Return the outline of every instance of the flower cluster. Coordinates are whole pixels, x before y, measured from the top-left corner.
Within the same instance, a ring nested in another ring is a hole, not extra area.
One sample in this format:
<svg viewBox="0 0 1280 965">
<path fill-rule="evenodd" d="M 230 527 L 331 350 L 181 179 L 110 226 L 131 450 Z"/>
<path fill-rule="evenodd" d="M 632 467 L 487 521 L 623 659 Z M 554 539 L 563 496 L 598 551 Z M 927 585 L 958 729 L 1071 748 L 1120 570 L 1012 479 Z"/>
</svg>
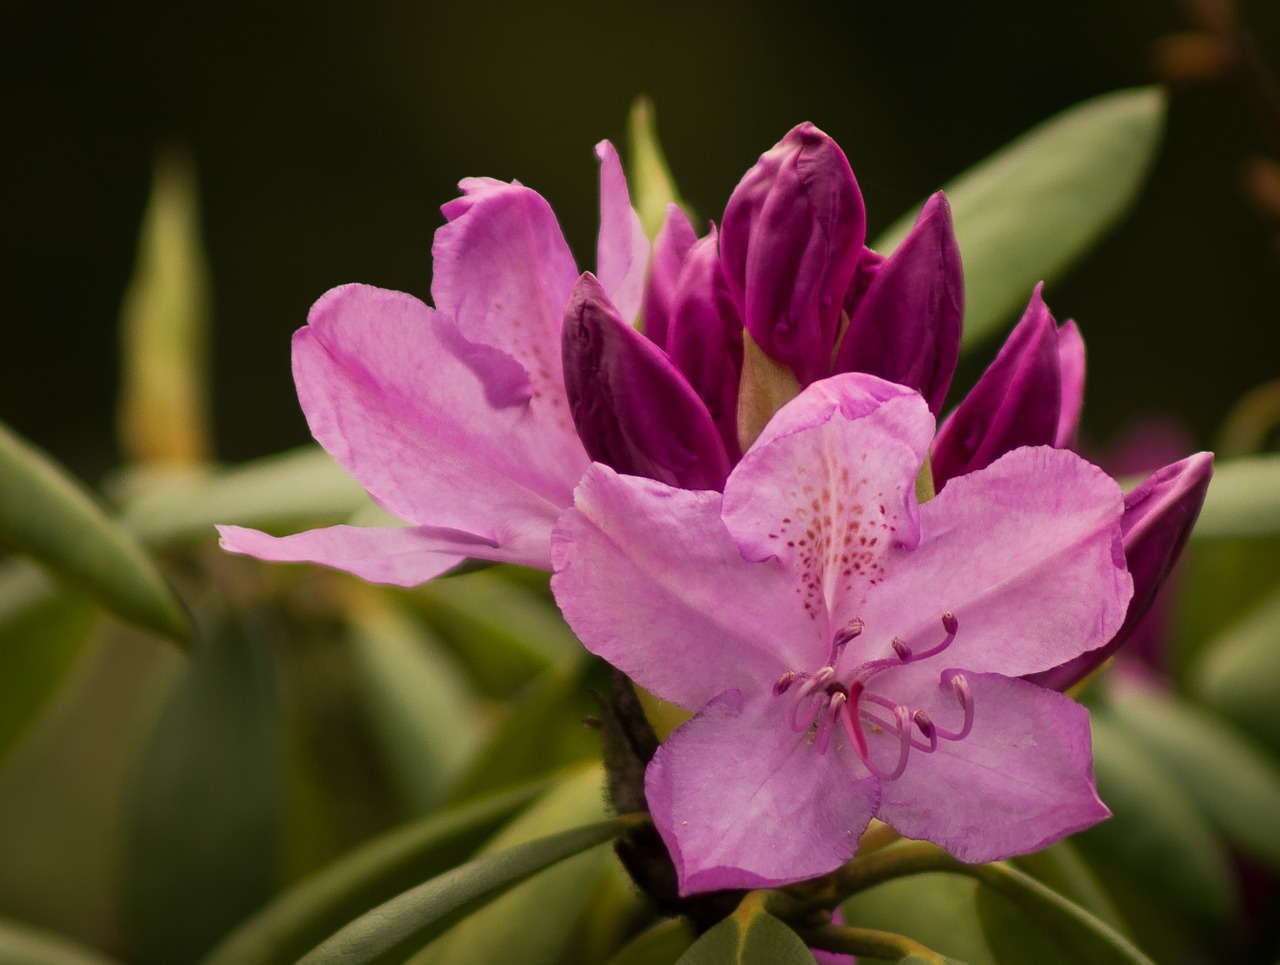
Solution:
<svg viewBox="0 0 1280 965">
<path fill-rule="evenodd" d="M 1057 325 L 1038 291 L 990 368 L 935 432 L 959 354 L 964 278 L 945 197 L 929 198 L 906 240 L 888 257 L 866 248 L 864 203 L 846 157 L 829 137 L 807 123 L 792 130 L 743 177 L 718 224 L 702 237 L 674 204 L 651 247 L 632 208 L 620 161 L 607 141 L 599 145 L 601 213 L 596 274 L 579 273 L 548 203 L 530 188 L 480 178 L 464 181 L 434 242 L 433 308 L 408 295 L 351 284 L 325 294 L 293 341 L 294 380 L 313 435 L 403 527 L 338 526 L 282 537 L 223 526 L 223 546 L 266 559 L 321 562 L 375 581 L 414 586 L 470 558 L 551 568 L 557 602 L 584 644 L 655 694 L 695 714 L 660 747 L 646 773 L 646 799 L 686 892 L 787 883 L 828 872 L 852 856 L 872 816 L 976 862 L 1034 850 L 1107 815 L 1094 790 L 1087 713 L 1061 692 L 1098 666 L 1140 618 L 1181 549 L 1207 487 L 1211 459 L 1204 453 L 1159 471 L 1130 493 L 1072 451 L 1083 397 L 1084 345 L 1074 324 Z"/>
</svg>

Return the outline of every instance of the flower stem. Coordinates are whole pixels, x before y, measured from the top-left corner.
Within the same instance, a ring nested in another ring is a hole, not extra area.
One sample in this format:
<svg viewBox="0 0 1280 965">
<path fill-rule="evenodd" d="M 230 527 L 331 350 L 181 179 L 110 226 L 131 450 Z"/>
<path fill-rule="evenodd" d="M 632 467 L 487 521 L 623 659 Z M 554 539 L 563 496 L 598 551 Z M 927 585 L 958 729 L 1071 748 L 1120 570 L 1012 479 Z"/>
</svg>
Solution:
<svg viewBox="0 0 1280 965">
<path fill-rule="evenodd" d="M 892 960 L 898 960 L 911 957 L 939 965 L 949 961 L 946 957 L 911 939 L 895 933 L 849 926 L 826 925 L 817 927 L 798 930 L 799 937 L 810 947 L 826 951 Z"/>
</svg>

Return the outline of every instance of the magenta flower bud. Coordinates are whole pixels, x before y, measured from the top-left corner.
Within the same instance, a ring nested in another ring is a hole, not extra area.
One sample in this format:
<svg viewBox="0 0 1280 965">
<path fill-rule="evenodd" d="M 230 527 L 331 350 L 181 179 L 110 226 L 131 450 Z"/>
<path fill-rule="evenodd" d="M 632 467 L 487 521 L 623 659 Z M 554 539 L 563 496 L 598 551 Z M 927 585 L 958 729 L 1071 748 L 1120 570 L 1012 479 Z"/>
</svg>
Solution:
<svg viewBox="0 0 1280 965">
<path fill-rule="evenodd" d="M 790 367 L 803 385 L 829 374 L 831 357 L 839 329 L 844 296 L 853 278 L 866 235 L 863 200 L 846 157 L 832 139 L 807 122 L 794 128 L 743 177 L 729 200 L 721 227 L 721 255 L 730 292 L 750 336 L 769 357 Z"/>
<path fill-rule="evenodd" d="M 963 272 L 947 201 L 940 192 L 928 199 L 912 230 L 894 253 L 874 267 L 874 273 L 863 270 L 863 262 L 876 263 L 864 255 L 844 303 L 850 321 L 835 356 L 834 373 L 860 371 L 921 391 L 935 417 L 941 409 L 958 359 L 964 305 Z"/>
<path fill-rule="evenodd" d="M 679 487 L 693 489 L 721 489 L 731 467 L 724 446 L 707 408 L 681 373 L 660 349 L 624 321 L 594 276 L 585 272 L 576 285 L 565 314 L 562 337 L 564 382 L 570 415 L 589 457 L 623 473 L 650 478 Z"/>
<path fill-rule="evenodd" d="M 739 384 L 743 363 L 743 325 L 729 293 L 717 252 L 717 239 L 713 228 L 712 233 L 698 242 L 689 253 L 672 304 L 666 347 L 668 356 L 684 375 L 707 407 L 733 464 L 742 456 L 737 434 L 737 415 Z"/>
<path fill-rule="evenodd" d="M 644 334 L 660 348 L 666 349 L 670 316 L 680 276 L 688 254 L 698 239 L 694 230 L 683 210 L 677 204 L 669 204 L 663 224 L 655 238 L 643 303 L 642 317 Z"/>
<path fill-rule="evenodd" d="M 1025 677 L 1031 682 L 1049 689 L 1064 691 L 1082 680 L 1100 666 L 1124 644 L 1145 616 L 1179 558 L 1201 510 L 1212 475 L 1212 453 L 1201 452 L 1156 471 L 1125 496 L 1122 533 L 1126 565 L 1133 579 L 1133 594 L 1123 623 L 1111 640 L 1100 648 L 1086 652 L 1056 668 Z"/>
<path fill-rule="evenodd" d="M 1006 453 L 1022 446 L 1057 445 L 1060 436 L 1072 438 L 1080 406 L 1078 394 L 1083 385 L 1083 348 L 1073 324 L 1060 331 L 1041 297 L 1042 286 L 1037 286 L 1029 305 L 990 367 L 939 430 L 931 458 L 935 484 L 939 492 L 949 479 L 984 468 Z M 1076 396 L 1064 404 L 1064 356 L 1073 367 L 1065 379 Z M 1071 425 L 1064 431 L 1061 425 L 1066 411 Z"/>
</svg>

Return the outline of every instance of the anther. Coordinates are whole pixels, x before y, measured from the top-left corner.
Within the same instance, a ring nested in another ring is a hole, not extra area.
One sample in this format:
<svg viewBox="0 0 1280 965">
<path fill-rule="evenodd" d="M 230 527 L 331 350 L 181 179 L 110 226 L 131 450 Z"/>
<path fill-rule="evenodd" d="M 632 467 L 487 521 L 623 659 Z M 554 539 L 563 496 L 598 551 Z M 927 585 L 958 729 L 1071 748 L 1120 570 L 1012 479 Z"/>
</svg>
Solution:
<svg viewBox="0 0 1280 965">
<path fill-rule="evenodd" d="M 954 635 L 958 629 L 958 620 L 951 611 L 946 611 L 942 616 L 942 622 L 945 632 L 950 635 Z"/>
<path fill-rule="evenodd" d="M 956 732 L 950 732 L 935 726 L 937 736 L 943 740 L 956 741 L 961 740 L 968 736 L 973 726 L 975 708 L 971 689 L 964 675 L 960 673 L 952 673 L 949 679 L 951 688 L 964 713 L 964 720 L 960 730 Z"/>
<path fill-rule="evenodd" d="M 932 753 L 937 749 L 939 741 L 936 728 L 927 714 L 924 710 L 917 710 L 912 716 L 913 721 L 928 743 L 917 742 L 913 737 L 912 746 L 926 753 Z"/>
<path fill-rule="evenodd" d="M 833 653 L 832 664 L 837 661 L 847 645 L 863 633 L 865 625 L 861 619 L 854 617 L 835 637 L 832 644 Z"/>
<path fill-rule="evenodd" d="M 958 620 L 951 611 L 946 611 L 941 618 L 942 625 L 946 635 L 942 641 L 930 649 L 913 655 L 911 659 L 916 662 L 936 655 L 947 649 L 954 641 L 958 628 Z"/>
<path fill-rule="evenodd" d="M 836 673 L 833 667 L 829 666 L 825 666 L 816 671 L 803 685 L 798 694 L 800 698 L 804 698 L 815 691 L 824 686 L 834 678 Z"/>
<path fill-rule="evenodd" d="M 776 696 L 781 696 L 791 687 L 797 676 L 795 672 L 788 670 L 776 681 L 773 687 L 773 694 Z"/>
<path fill-rule="evenodd" d="M 906 662 L 910 662 L 912 658 L 912 652 L 909 646 L 901 638 L 894 636 L 891 641 L 891 645 L 901 661 Z"/>
</svg>

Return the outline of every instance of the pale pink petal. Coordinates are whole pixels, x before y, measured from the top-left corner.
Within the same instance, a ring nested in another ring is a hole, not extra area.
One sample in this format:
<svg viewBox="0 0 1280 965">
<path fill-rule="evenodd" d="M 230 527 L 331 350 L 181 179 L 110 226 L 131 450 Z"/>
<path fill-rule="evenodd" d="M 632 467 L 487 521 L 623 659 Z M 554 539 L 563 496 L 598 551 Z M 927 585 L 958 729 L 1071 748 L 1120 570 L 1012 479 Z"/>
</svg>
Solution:
<svg viewBox="0 0 1280 965">
<path fill-rule="evenodd" d="M 631 204 L 626 178 L 616 151 L 610 142 L 606 140 L 596 144 L 596 153 L 601 162 L 600 177 L 600 207 L 601 215 L 597 249 L 597 277 L 623 318 L 634 324 L 640 313 L 649 254 L 649 243 L 640 220 Z"/>
<path fill-rule="evenodd" d="M 837 629 L 858 613 L 865 597 L 885 579 L 885 555 L 896 544 L 914 545 L 917 531 L 914 484 L 932 433 L 933 419 L 919 394 L 868 375 L 848 374 L 814 384 L 776 414 L 760 438 L 731 474 L 725 488 L 724 521 L 748 559 L 777 558 L 792 575 L 805 609 L 822 635 L 829 635 L 828 617 Z"/>
<path fill-rule="evenodd" d="M 222 549 L 271 561 L 316 563 L 347 571 L 368 581 L 409 587 L 423 583 L 455 566 L 467 557 L 546 567 L 544 541 L 542 559 L 538 559 L 536 541 L 513 541 L 504 545 L 489 537 L 432 527 L 360 527 L 340 525 L 278 538 L 258 531 L 235 526 L 218 526 Z"/>
<path fill-rule="evenodd" d="M 500 350 L 465 340 L 450 320 L 408 295 L 355 285 L 333 290 L 320 299 L 294 340 L 294 372 L 299 398 L 315 438 L 389 511 L 407 522 L 451 527 L 469 532 L 488 532 L 497 520 L 510 527 L 534 526 L 546 534 L 561 509 L 571 503 L 573 485 L 588 462 L 570 422 L 566 431 L 537 422 L 532 402 L 534 390 L 520 365 Z"/>
<path fill-rule="evenodd" d="M 897 780 L 883 782 L 878 816 L 906 837 L 925 838 L 939 844 L 962 861 L 978 864 L 1034 851 L 1107 818 L 1109 811 L 1098 798 L 1093 780 L 1091 745 L 1087 710 L 1068 698 L 1023 681 L 994 674 L 965 673 L 975 706 L 972 732 L 963 740 L 940 742 L 934 754 L 912 751 L 906 770 Z M 950 686 L 937 685 L 940 700 L 949 700 Z"/>
<path fill-rule="evenodd" d="M 828 873 L 853 856 L 877 802 L 877 781 L 856 779 L 857 757 L 846 742 L 835 742 L 820 755 L 805 736 L 790 727 L 788 702 L 769 695 L 748 698 L 731 690 L 709 703 L 698 715 L 675 731 L 657 752 L 646 773 L 646 794 L 655 824 L 675 861 L 682 895 L 729 888 L 750 889 L 784 884 Z"/>
<path fill-rule="evenodd" d="M 955 641 L 939 655 L 890 673 L 935 677 L 941 665 L 1016 676 L 1053 667 L 1107 642 L 1122 623 L 1132 589 L 1121 542 L 1122 495 L 1116 483 L 1099 469 L 1068 451 L 1039 447 L 1014 450 L 983 470 L 953 479 L 942 493 L 920 507 L 920 544 L 912 551 L 895 546 L 883 563 L 893 577 L 875 590 L 857 612 L 867 626 L 859 645 L 884 651 L 895 635 L 919 654 L 941 640 L 941 614 L 952 611 L 959 623 Z"/>
<path fill-rule="evenodd" d="M 560 335 L 564 311 L 579 273 L 551 208 L 539 194 L 517 184 L 503 184 L 486 179 L 470 179 L 462 183 L 467 195 L 444 208 L 451 221 L 437 230 L 434 241 L 432 294 L 436 308 L 453 319 L 467 340 L 498 348 L 515 359 L 525 370 L 534 390 L 529 410 L 552 460 L 568 456 L 574 431 L 565 406 L 560 353 Z M 554 428 L 562 434 L 553 438 Z"/>
<path fill-rule="evenodd" d="M 1083 406 L 1086 366 L 1086 352 L 1084 342 L 1074 321 L 1069 320 L 1058 329 L 1058 350 L 1060 385 L 1062 396 L 1057 435 L 1055 446 L 1059 448 L 1074 448 Z"/>
<path fill-rule="evenodd" d="M 640 477 L 622 476 L 597 463 L 585 474 L 577 490 L 575 507 L 562 516 L 553 533 L 553 590 L 565 618 L 588 649 L 612 663 L 657 696 L 693 711 L 726 687 L 767 691 L 785 671 L 819 666 L 827 646 L 807 625 L 790 576 L 777 563 L 745 563 L 720 521 L 719 493 L 676 489 Z"/>
</svg>

